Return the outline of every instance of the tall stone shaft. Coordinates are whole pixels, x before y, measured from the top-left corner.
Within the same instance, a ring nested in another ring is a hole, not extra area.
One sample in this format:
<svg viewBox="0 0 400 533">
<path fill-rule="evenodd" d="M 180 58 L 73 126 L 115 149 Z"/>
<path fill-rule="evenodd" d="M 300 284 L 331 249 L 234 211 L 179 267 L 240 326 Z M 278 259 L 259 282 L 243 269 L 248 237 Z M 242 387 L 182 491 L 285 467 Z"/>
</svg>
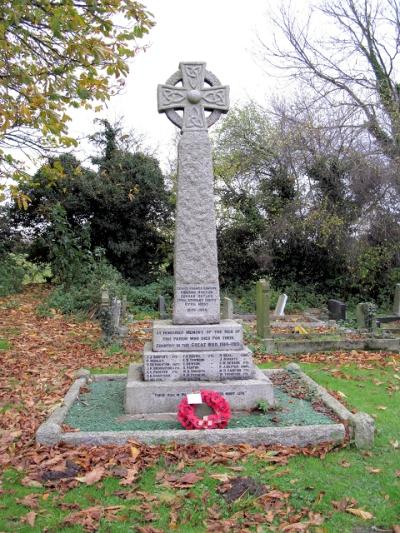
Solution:
<svg viewBox="0 0 400 533">
<path fill-rule="evenodd" d="M 175 284 L 173 324 L 211 324 L 220 322 L 220 307 L 214 198 L 214 185 L 211 148 L 207 130 L 229 107 L 229 89 L 221 84 L 213 74 L 205 70 L 205 63 L 194 62 L 190 63 L 180 63 L 178 72 L 169 78 L 166 84 L 158 86 L 158 107 L 160 112 L 165 112 L 170 120 L 183 130 L 178 149 L 178 180 L 176 218 L 174 268 Z M 177 110 L 183 110 L 183 116 L 178 115 Z M 206 118 L 205 110 L 212 111 Z M 182 86 L 176 86 L 181 82 Z"/>
<path fill-rule="evenodd" d="M 178 171 L 174 266 L 175 278 L 174 323 L 178 324 L 219 323 L 220 309 L 215 212 L 214 201 L 214 183 L 211 154 L 211 147 L 207 131 L 184 131 L 180 140 L 178 150 Z"/>
</svg>

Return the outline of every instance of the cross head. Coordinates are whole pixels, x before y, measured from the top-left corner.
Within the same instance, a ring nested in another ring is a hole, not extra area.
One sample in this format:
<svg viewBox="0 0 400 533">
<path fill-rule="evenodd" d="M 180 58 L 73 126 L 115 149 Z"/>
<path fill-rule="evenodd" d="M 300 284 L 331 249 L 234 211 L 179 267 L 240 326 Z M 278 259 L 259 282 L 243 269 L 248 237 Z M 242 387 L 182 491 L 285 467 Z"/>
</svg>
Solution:
<svg viewBox="0 0 400 533">
<path fill-rule="evenodd" d="M 205 130 L 217 121 L 221 114 L 227 112 L 229 108 L 229 87 L 221 85 L 217 77 L 205 69 L 207 63 L 201 62 L 180 62 L 179 70 L 168 79 L 165 85 L 158 85 L 158 112 L 164 112 L 173 123 L 184 131 L 192 131 Z M 183 110 L 183 116 L 178 115 L 177 110 Z M 210 115 L 206 117 L 205 110 L 211 111 Z M 176 86 L 181 82 L 181 86 Z M 206 82 L 209 86 L 204 86 Z"/>
</svg>

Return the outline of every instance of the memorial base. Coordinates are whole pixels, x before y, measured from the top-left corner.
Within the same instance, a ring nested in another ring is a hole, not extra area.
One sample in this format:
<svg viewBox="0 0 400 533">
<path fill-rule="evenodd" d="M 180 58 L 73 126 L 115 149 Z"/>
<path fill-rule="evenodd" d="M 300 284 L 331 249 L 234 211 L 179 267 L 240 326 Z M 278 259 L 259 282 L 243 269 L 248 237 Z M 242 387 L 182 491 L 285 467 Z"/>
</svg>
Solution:
<svg viewBox="0 0 400 533">
<path fill-rule="evenodd" d="M 254 379 L 256 368 L 253 362 L 253 354 L 249 348 L 244 347 L 240 350 L 210 351 L 194 351 L 182 352 L 178 351 L 162 352 L 152 351 L 150 342 L 145 344 L 143 357 L 144 361 L 143 370 L 145 381 L 217 381 Z"/>
<path fill-rule="evenodd" d="M 255 407 L 261 400 L 273 407 L 274 403 L 273 387 L 269 378 L 259 369 L 255 368 L 255 378 L 246 380 L 213 381 L 144 381 L 142 365 L 131 364 L 129 368 L 125 396 L 125 410 L 127 414 L 173 413 L 177 411 L 177 407 L 182 398 L 189 393 L 198 391 L 202 389 L 213 390 L 220 393 L 229 401 L 232 410 L 249 410 Z"/>
</svg>

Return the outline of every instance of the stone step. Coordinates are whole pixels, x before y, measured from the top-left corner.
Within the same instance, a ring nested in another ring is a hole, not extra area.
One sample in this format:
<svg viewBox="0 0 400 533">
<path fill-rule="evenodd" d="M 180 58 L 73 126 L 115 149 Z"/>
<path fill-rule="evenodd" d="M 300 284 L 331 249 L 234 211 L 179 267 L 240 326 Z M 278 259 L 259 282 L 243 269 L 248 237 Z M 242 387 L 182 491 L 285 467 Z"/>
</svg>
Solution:
<svg viewBox="0 0 400 533">
<path fill-rule="evenodd" d="M 229 350 L 243 350 L 243 329 L 241 324 L 231 319 L 221 320 L 219 324 L 191 325 L 179 325 L 173 324 L 171 320 L 155 320 L 153 324 L 153 350 L 156 352 L 186 352 L 190 350 L 201 351 L 220 350 L 224 351 Z"/>
<path fill-rule="evenodd" d="M 178 404 L 186 394 L 204 389 L 213 390 L 223 395 L 230 403 L 233 410 L 246 410 L 254 408 L 261 400 L 272 406 L 274 405 L 273 385 L 269 378 L 259 369 L 255 368 L 255 375 L 253 379 L 221 382 L 203 381 L 156 381 L 144 381 L 142 365 L 131 364 L 128 373 L 128 378 L 125 395 L 125 412 L 129 414 L 160 413 L 176 412 Z"/>
<path fill-rule="evenodd" d="M 145 381 L 185 381 L 244 380 L 252 378 L 255 373 L 255 367 L 253 363 L 251 350 L 245 346 L 242 350 L 208 351 L 192 351 L 180 352 L 176 351 L 164 352 L 156 352 L 151 349 L 151 344 L 149 341 L 144 348 L 144 377 Z"/>
</svg>

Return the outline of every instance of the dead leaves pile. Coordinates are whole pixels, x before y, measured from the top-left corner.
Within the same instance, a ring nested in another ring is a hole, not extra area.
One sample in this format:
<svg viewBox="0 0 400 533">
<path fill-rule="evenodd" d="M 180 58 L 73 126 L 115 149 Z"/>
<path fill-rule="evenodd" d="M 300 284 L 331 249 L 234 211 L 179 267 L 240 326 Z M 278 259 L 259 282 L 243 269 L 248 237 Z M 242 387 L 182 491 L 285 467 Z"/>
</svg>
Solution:
<svg viewBox="0 0 400 533">
<path fill-rule="evenodd" d="M 3 407 L 0 417 L 0 467 L 18 463 L 19 458 L 32 446 L 36 429 L 54 407 L 59 403 L 74 379 L 74 372 L 81 367 L 93 368 L 126 367 L 132 359 L 132 351 L 142 349 L 142 344 L 135 345 L 131 339 L 126 353 L 107 355 L 105 350 L 96 346 L 100 336 L 99 326 L 92 322 L 79 323 L 56 313 L 50 318 L 39 318 L 35 312 L 35 308 L 44 298 L 47 290 L 40 286 L 29 289 L 23 294 L 0 300 L 0 338 L 7 338 L 12 346 L 7 350 L 0 350 L 0 407 Z M 7 305 L 10 301 L 15 305 Z"/>
<path fill-rule="evenodd" d="M 309 353 L 300 355 L 296 355 L 296 361 L 307 363 L 323 363 L 333 365 L 339 367 L 343 365 L 354 364 L 363 369 L 373 369 L 377 367 L 390 367 L 397 368 L 400 363 L 400 355 L 392 352 L 381 352 L 359 351 L 353 350 L 348 352 L 336 351 L 320 353 Z M 293 357 L 281 354 L 279 355 L 272 355 L 255 352 L 255 359 L 258 364 L 268 362 L 289 362 L 293 361 Z"/>
<path fill-rule="evenodd" d="M 157 532 L 150 524 L 160 518 L 157 509 L 162 503 L 170 507 L 169 526 L 171 531 L 179 526 L 190 525 L 191 516 L 182 517 L 179 512 L 186 499 L 196 499 L 196 495 L 191 492 L 192 488 L 206 476 L 205 467 L 190 471 L 199 461 L 208 465 L 223 465 L 231 474 L 211 474 L 211 478 L 219 481 L 218 492 L 223 494 L 233 482 L 236 475 L 244 467 L 234 465 L 247 458 L 255 457 L 266 464 L 286 466 L 290 458 L 298 454 L 323 458 L 332 448 L 328 445 L 305 449 L 290 447 L 276 447 L 272 449 L 262 446 L 255 448 L 248 445 L 232 446 L 210 446 L 188 445 L 150 446 L 132 442 L 124 446 L 116 447 L 112 446 L 71 448 L 64 446 L 50 448 L 34 447 L 24 455 L 22 466 L 27 474 L 21 483 L 25 486 L 56 492 L 58 496 L 82 484 L 99 486 L 107 476 L 119 477 L 120 489 L 113 494 L 124 500 L 135 500 L 135 505 L 129 508 L 138 512 L 149 525 L 135 528 L 144 533 Z M 202 503 L 207 510 L 207 518 L 204 523 L 206 531 L 250 531 L 250 527 L 267 523 L 273 529 L 272 523 L 275 519 L 280 521 L 279 531 L 308 531 L 307 527 L 323 519 L 308 510 L 296 511 L 289 503 L 290 494 L 263 485 L 259 491 L 247 491 L 258 498 L 251 502 L 251 511 L 244 510 L 236 513 L 228 519 L 223 518 L 221 510 L 215 507 L 206 508 L 211 495 L 206 491 L 201 495 Z M 101 519 L 121 521 L 126 519 L 123 505 L 108 506 L 94 505 L 82 510 L 78 504 L 59 502 L 59 508 L 70 511 L 64 522 L 65 525 L 79 524 L 87 531 L 97 531 Z M 141 472 L 157 463 L 162 455 L 166 468 L 172 469 L 173 473 L 159 468 L 156 475 L 156 485 L 161 492 L 150 494 L 140 490 L 135 483 Z M 25 523 L 34 524 L 39 500 L 43 495 L 33 494 L 19 501 L 32 510 L 22 519 Z M 253 481 L 254 487 L 260 485 Z"/>
</svg>

